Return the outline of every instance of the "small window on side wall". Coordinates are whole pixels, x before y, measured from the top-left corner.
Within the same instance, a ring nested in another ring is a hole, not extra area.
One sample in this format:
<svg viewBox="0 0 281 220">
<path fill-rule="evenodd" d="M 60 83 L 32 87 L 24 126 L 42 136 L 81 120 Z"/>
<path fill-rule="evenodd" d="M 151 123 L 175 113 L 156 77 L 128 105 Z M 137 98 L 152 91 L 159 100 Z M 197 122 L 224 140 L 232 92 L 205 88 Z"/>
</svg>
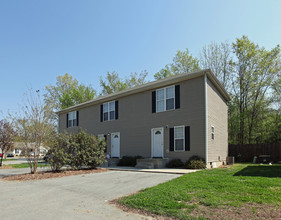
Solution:
<svg viewBox="0 0 281 220">
<path fill-rule="evenodd" d="M 215 127 L 213 126 L 211 126 L 211 139 L 214 140 L 215 138 Z"/>
</svg>

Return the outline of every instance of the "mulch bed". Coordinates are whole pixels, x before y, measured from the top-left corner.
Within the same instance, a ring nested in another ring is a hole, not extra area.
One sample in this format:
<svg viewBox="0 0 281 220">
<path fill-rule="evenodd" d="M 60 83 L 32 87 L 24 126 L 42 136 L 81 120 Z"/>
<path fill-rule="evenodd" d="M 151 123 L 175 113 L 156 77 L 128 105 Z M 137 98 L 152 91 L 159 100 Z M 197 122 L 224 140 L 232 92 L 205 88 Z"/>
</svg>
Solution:
<svg viewBox="0 0 281 220">
<path fill-rule="evenodd" d="M 91 169 L 73 170 L 67 170 L 58 172 L 54 172 L 48 171 L 38 172 L 35 174 L 29 174 L 31 173 L 25 174 L 16 175 L 5 177 L 3 177 L 2 180 L 9 181 L 24 181 L 37 180 L 53 178 L 58 178 L 67 176 L 78 175 L 95 173 L 99 173 L 108 171 L 108 169 L 100 168 L 96 168 L 98 169 Z"/>
</svg>

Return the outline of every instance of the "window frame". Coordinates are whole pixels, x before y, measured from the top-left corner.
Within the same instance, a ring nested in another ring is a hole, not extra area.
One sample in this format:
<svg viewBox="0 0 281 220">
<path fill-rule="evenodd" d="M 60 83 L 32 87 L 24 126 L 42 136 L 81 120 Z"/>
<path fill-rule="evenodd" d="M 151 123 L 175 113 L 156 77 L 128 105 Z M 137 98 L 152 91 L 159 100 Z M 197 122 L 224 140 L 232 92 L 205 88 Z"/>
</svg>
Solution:
<svg viewBox="0 0 281 220">
<path fill-rule="evenodd" d="M 104 103 L 103 104 L 103 117 L 102 115 L 103 122 L 109 121 L 116 120 L 115 117 L 116 119 L 116 111 L 115 100 L 111 101 L 108 102 Z M 113 111 L 110 111 L 110 104 L 113 103 Z M 112 112 L 114 113 L 113 117 L 114 116 L 112 120 L 110 117 L 110 113 Z M 107 105 L 107 111 L 105 111 L 105 105 Z M 105 120 L 105 114 L 107 114 L 107 120 Z"/>
<path fill-rule="evenodd" d="M 215 140 L 215 126 L 211 125 L 211 140 Z"/>
<path fill-rule="evenodd" d="M 185 133 L 185 126 L 183 125 L 179 126 L 174 126 L 174 152 L 181 152 L 185 151 L 185 138 L 186 140 Z M 176 138 L 176 128 L 183 128 L 183 138 Z M 183 149 L 181 150 L 177 150 L 176 147 L 176 140 L 183 140 Z"/>
<path fill-rule="evenodd" d="M 173 86 L 170 86 L 162 88 L 156 90 L 156 95 L 155 93 L 156 99 L 155 97 L 156 109 L 156 113 L 168 111 L 175 110 L 175 101 L 176 97 L 175 90 L 175 85 L 171 85 Z M 167 111 L 167 105 L 166 103 L 168 99 L 172 99 L 172 98 L 167 98 L 167 90 L 168 88 L 172 88 L 173 90 L 173 107 L 172 109 L 168 109 Z M 164 98 L 160 100 L 157 99 L 157 95 L 158 91 L 161 91 L 159 90 L 164 90 Z M 160 101 L 164 101 L 164 107 L 163 111 L 158 111 L 158 102 Z"/>
<path fill-rule="evenodd" d="M 68 128 L 77 126 L 77 111 L 71 111 L 73 112 L 69 112 L 68 115 Z M 76 122 L 74 125 L 74 120 Z M 71 121 L 71 125 L 70 123 Z"/>
</svg>

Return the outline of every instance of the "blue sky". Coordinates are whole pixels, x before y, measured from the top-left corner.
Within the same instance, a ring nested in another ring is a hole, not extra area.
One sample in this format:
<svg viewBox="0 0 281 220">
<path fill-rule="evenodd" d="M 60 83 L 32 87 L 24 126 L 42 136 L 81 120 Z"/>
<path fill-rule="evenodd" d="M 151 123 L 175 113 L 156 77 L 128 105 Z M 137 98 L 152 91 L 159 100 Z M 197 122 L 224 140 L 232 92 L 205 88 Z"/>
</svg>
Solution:
<svg viewBox="0 0 281 220">
<path fill-rule="evenodd" d="M 224 41 L 233 42 L 236 38 L 246 35 L 254 42 L 269 49 L 281 43 L 281 1 L 276 0 L 252 1 L 215 1 L 203 0 L 199 1 L 161 0 L 121 0 L 85 0 L 81 1 L 65 0 L 44 1 L 32 0 L 0 0 L 0 7 L 0 106 L 1 116 L 5 116 L 8 110 L 18 111 L 23 98 L 23 94 L 30 87 L 42 91 L 46 85 L 55 83 L 58 75 L 68 73 L 77 78 L 79 82 L 92 85 L 96 90 L 100 91 L 99 78 L 109 71 L 117 71 L 121 77 L 126 77 L 132 72 L 139 72 L 146 69 L 149 73 L 149 80 L 153 80 L 153 75 L 167 64 L 171 62 L 177 50 L 188 48 L 193 55 L 198 56 L 200 51 L 203 46 L 213 41 L 218 42 Z"/>
</svg>

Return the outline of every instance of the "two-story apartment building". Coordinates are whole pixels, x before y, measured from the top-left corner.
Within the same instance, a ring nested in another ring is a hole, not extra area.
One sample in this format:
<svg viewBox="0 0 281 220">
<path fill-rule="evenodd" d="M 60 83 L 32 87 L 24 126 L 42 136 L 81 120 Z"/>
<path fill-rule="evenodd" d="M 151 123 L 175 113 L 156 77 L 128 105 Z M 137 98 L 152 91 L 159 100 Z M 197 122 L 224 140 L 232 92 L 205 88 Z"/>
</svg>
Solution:
<svg viewBox="0 0 281 220">
<path fill-rule="evenodd" d="M 136 87 L 102 97 L 68 108 L 58 112 L 59 118 L 59 131 L 76 132 L 81 127 L 91 133 L 100 137 L 105 137 L 107 142 L 107 154 L 112 157 L 133 156 L 139 155 L 145 158 L 161 158 L 174 159 L 178 158 L 184 161 L 188 160 L 192 155 L 198 155 L 205 158 L 208 167 L 215 164 L 219 165 L 226 160 L 228 149 L 227 103 L 230 97 L 214 75 L 210 70 L 204 70 L 196 72 L 179 75 L 149 83 Z"/>
</svg>

